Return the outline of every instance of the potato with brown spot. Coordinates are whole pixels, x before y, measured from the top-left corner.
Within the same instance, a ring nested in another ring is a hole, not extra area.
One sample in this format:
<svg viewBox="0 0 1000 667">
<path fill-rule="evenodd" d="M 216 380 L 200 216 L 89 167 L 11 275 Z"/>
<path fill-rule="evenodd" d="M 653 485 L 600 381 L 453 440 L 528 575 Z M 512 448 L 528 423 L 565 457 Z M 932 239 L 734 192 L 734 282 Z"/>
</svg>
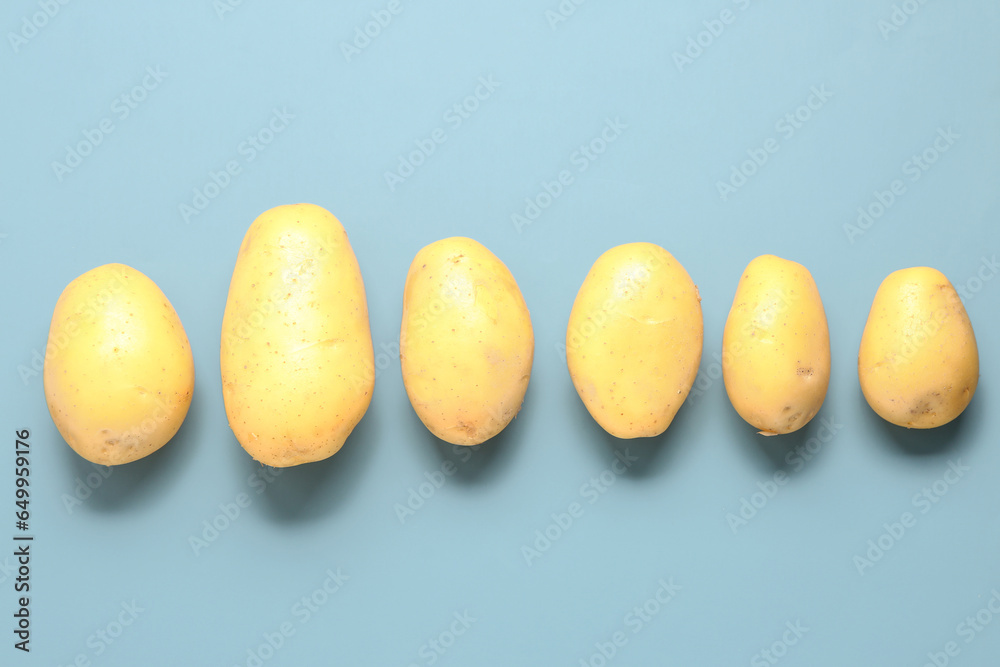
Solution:
<svg viewBox="0 0 1000 667">
<path fill-rule="evenodd" d="M 770 255 L 762 255 L 749 263 L 740 279 L 724 331 L 722 365 L 724 382 L 730 401 L 742 418 L 765 435 L 791 433 L 803 427 L 818 413 L 825 399 L 830 375 L 830 348 L 828 326 L 820 294 L 811 273 L 802 264 Z"/>
<path fill-rule="evenodd" d="M 274 207 L 260 215 L 248 229 L 237 257 L 223 318 L 220 355 L 223 396 L 228 422 L 240 444 L 259 462 L 278 468 L 326 459 L 339 451 L 370 405 L 374 386 L 374 359 L 364 286 L 359 266 L 342 224 L 327 210 L 309 203 Z"/>
<path fill-rule="evenodd" d="M 194 366 L 189 341 L 175 309 L 157 285 L 140 271 L 122 264 L 108 264 L 91 270 L 74 279 L 59 296 L 52 318 L 43 370 L 45 396 L 51 416 L 60 433 L 73 450 L 90 462 L 111 466 L 130 462 L 151 454 L 170 440 L 180 427 L 188 411 L 193 394 Z"/>
<path fill-rule="evenodd" d="M 418 417 L 434 435 L 454 445 L 479 445 L 503 430 L 520 410 L 530 377 L 533 358 L 534 341 L 529 312 L 516 281 L 502 261 L 481 244 L 469 238 L 455 237 L 436 241 L 420 250 L 412 262 L 405 282 L 400 342 L 402 375 L 406 392 Z"/>
<path fill-rule="evenodd" d="M 877 290 L 861 340 L 858 361 L 858 373 L 863 394 L 874 411 L 891 423 L 909 428 L 933 428 L 950 422 L 965 410 L 975 393 L 979 375 L 979 361 L 977 343 L 969 317 L 954 287 L 940 271 L 925 266 L 898 270 L 889 275 Z"/>
</svg>

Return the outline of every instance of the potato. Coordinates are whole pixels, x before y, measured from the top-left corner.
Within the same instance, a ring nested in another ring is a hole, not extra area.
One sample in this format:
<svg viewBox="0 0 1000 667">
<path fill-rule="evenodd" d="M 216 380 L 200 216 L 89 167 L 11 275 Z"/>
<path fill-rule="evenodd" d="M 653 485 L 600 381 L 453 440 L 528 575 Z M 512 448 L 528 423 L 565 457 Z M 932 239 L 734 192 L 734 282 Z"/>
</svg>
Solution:
<svg viewBox="0 0 1000 667">
<path fill-rule="evenodd" d="M 888 276 L 877 290 L 861 340 L 858 361 L 858 373 L 862 391 L 871 408 L 884 419 L 899 426 L 924 429 L 940 426 L 951 421 L 965 410 L 976 390 L 979 374 L 979 361 L 977 345 L 971 322 L 955 289 L 942 273 L 933 268 L 915 267 L 896 271 Z"/>
<path fill-rule="evenodd" d="M 342 225 L 329 211 L 309 203 L 274 207 L 260 215 L 247 230 L 235 264 L 223 319 L 220 354 L 223 395 L 228 422 L 240 444 L 260 463 L 277 467 L 287 467 L 328 458 L 337 452 L 368 409 L 374 388 L 374 360 L 365 292 L 359 266 Z"/>
<path fill-rule="evenodd" d="M 771 255 L 762 255 L 749 263 L 740 279 L 724 331 L 722 360 L 723 380 L 731 403 L 742 418 L 765 435 L 790 433 L 803 427 L 817 414 L 824 401 L 830 378 L 830 346 L 828 325 L 819 292 L 809 271 L 798 263 Z"/>
<path fill-rule="evenodd" d="M 69 283 L 57 300 L 50 327 L 43 372 L 45 398 L 55 426 L 71 448 L 88 461 L 108 466 L 126 463 L 145 457 L 167 443 L 179 429 L 189 409 L 194 385 L 194 364 L 189 342 L 176 311 L 158 286 L 140 271 L 122 264 L 107 264 L 86 272 Z"/>
<path fill-rule="evenodd" d="M 573 305 L 566 334 L 567 364 L 574 386 L 592 417 L 610 434 L 620 438 L 650 437 L 664 432 L 687 397 L 698 371 L 703 345 L 703 321 L 698 290 L 683 267 L 669 252 L 652 243 L 630 243 L 612 248 L 599 257 L 584 280 Z"/>
<path fill-rule="evenodd" d="M 423 424 L 437 437 L 455 445 L 477 445 L 501 432 L 520 410 L 529 381 L 533 359 L 534 341 L 529 312 L 516 281 L 502 261 L 481 244 L 469 238 L 455 237 L 440 240 L 421 249 L 411 263 L 405 283 L 400 341 L 402 379 L 411 404 Z"/>
</svg>

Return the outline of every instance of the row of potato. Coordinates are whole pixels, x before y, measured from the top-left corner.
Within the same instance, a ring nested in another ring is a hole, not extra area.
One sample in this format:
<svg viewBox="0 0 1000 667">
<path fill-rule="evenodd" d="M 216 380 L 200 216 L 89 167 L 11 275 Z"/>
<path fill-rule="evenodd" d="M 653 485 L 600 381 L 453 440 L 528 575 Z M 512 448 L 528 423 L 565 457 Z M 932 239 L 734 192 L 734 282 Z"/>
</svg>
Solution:
<svg viewBox="0 0 1000 667">
<path fill-rule="evenodd" d="M 341 222 L 320 206 L 300 204 L 269 209 L 252 223 L 239 249 L 223 318 L 220 354 L 223 396 L 229 424 L 241 445 L 261 464 L 284 467 L 325 459 L 338 451 L 371 404 L 376 369 L 365 292 L 359 267 Z M 194 365 L 188 338 L 171 303 L 153 281 L 132 267 L 110 263 L 82 274 L 65 288 L 54 309 L 44 364 L 44 392 L 53 421 L 68 444 L 85 459 L 104 465 L 127 463 L 156 451 L 174 436 L 187 414 L 194 388 Z M 417 252 L 406 277 L 399 345 L 403 383 L 416 414 L 434 435 L 456 445 L 478 445 L 502 431 L 520 410 L 531 374 L 534 340 L 529 313 L 516 281 L 502 261 L 475 240 L 457 237 L 434 242 Z M 699 291 L 681 264 L 667 251 L 653 243 L 630 243 L 610 249 L 598 258 L 583 282 L 572 309 L 566 335 L 566 357 L 572 382 L 590 414 L 608 433 L 621 438 L 650 437 L 664 432 L 685 400 L 698 372 L 703 346 L 703 322 Z M 724 331 L 722 369 L 726 392 L 739 415 L 764 435 L 791 433 L 809 423 L 824 402 L 830 373 L 829 330 L 820 295 L 808 269 L 794 262 L 766 254 L 751 261 L 740 279 Z M 933 428 L 955 419 L 970 402 L 979 380 L 978 353 L 971 322 L 950 281 L 936 269 L 920 267 L 892 272 L 878 288 L 861 341 L 857 371 L 867 403 L 885 420 L 904 427 Z"/>
</svg>

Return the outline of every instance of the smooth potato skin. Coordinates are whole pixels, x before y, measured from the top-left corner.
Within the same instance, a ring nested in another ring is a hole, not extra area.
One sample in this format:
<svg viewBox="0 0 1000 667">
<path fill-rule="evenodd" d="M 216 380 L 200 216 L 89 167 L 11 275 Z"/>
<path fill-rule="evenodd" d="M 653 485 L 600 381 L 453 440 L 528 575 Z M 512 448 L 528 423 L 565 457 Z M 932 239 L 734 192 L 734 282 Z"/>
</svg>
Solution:
<svg viewBox="0 0 1000 667">
<path fill-rule="evenodd" d="M 611 435 L 621 438 L 651 437 L 664 432 L 687 397 L 698 371 L 703 345 L 703 321 L 698 290 L 681 264 L 667 251 L 655 244 L 639 242 L 614 247 L 599 257 L 584 280 L 573 305 L 566 334 L 567 364 L 574 386 L 592 417 Z"/>
<path fill-rule="evenodd" d="M 926 266 L 897 270 L 885 279 L 876 293 L 862 337 L 858 356 L 858 373 L 863 394 L 874 411 L 890 423 L 910 428 L 933 428 L 950 422 L 965 410 L 976 390 L 979 374 L 978 349 L 972 325 L 962 302 L 949 280 L 938 270 Z"/>
<path fill-rule="evenodd" d="M 369 406 L 374 388 L 374 360 L 365 293 L 360 269 L 343 227 L 331 213 L 310 203 L 275 207 L 261 214 L 248 229 L 236 260 L 223 319 L 220 355 L 223 395 L 228 422 L 240 444 L 259 462 L 276 467 L 287 467 L 329 458 L 340 449 Z"/>
<path fill-rule="evenodd" d="M 503 430 L 520 410 L 530 378 L 535 345 L 529 312 L 515 279 L 503 262 L 481 244 L 469 238 L 453 237 L 434 242 L 419 251 L 412 262 L 405 283 L 400 341 L 402 376 L 407 395 L 419 419 L 436 437 L 456 445 L 479 445 Z"/>
<path fill-rule="evenodd" d="M 186 416 L 193 395 L 194 367 L 189 341 L 176 311 L 158 286 L 140 271 L 122 264 L 107 264 L 88 271 L 71 282 L 61 294 L 54 309 L 44 363 L 43 377 L 46 402 L 55 425 L 70 447 L 89 462 L 109 466 L 132 462 L 157 450 L 174 436 Z"/>
<path fill-rule="evenodd" d="M 800 264 L 771 255 L 763 255 L 751 261 L 741 276 L 724 330 L 722 364 L 724 382 L 730 401 L 741 417 L 765 435 L 786 434 L 800 429 L 816 415 L 824 402 L 829 382 L 831 361 L 828 324 L 818 289 L 809 271 Z"/>
</svg>

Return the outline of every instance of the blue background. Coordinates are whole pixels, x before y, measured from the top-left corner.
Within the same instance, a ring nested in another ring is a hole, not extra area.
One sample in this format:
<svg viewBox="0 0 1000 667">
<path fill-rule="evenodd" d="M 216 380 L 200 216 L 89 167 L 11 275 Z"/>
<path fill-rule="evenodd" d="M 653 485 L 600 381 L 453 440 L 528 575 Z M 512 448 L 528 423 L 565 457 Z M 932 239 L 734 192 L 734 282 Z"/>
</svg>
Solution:
<svg viewBox="0 0 1000 667">
<path fill-rule="evenodd" d="M 3 7 L 0 274 L 4 316 L 0 386 L 8 454 L 0 457 L 0 496 L 13 534 L 13 432 L 32 431 L 32 653 L 12 649 L 13 559 L 0 557 L 2 664 L 177 664 L 266 665 L 602 665 L 599 644 L 624 638 L 608 665 L 764 665 L 771 649 L 783 665 L 922 665 L 954 640 L 954 665 L 993 665 L 1000 654 L 1000 618 L 971 633 L 964 624 L 1000 589 L 1000 506 L 996 327 L 1000 281 L 991 262 L 999 248 L 997 183 L 1000 176 L 1000 7 L 989 1 L 916 3 L 883 0 L 826 2 L 585 2 L 557 22 L 558 1 L 480 4 L 431 2 L 363 3 L 243 3 L 226 12 L 209 2 L 52 4 L 16 0 Z M 220 389 L 218 343 L 229 280 L 242 235 L 258 213 L 295 201 L 323 205 L 343 221 L 363 271 L 380 369 L 371 408 L 342 451 L 328 461 L 289 469 L 266 484 L 227 426 Z M 192 343 L 197 375 L 194 402 L 179 434 L 158 453 L 103 476 L 65 445 L 47 414 L 38 364 L 56 297 L 73 277 L 105 262 L 129 263 L 156 281 L 178 311 Z M 533 373 L 523 410 L 506 431 L 485 446 L 457 453 L 425 431 L 407 402 L 395 353 L 405 272 L 418 248 L 451 234 L 475 237 L 509 265 L 532 312 L 536 341 Z M 704 298 L 705 344 L 699 388 L 663 437 L 616 442 L 592 422 L 572 388 L 560 347 L 574 296 L 593 261 L 610 246 L 640 240 L 662 244 L 684 264 Z M 796 435 L 765 440 L 739 419 L 727 400 L 715 358 L 738 277 L 751 258 L 768 252 L 806 264 L 820 288 L 830 323 L 834 372 L 821 415 Z M 893 269 L 934 265 L 963 290 L 980 345 L 982 379 L 972 405 L 957 422 L 930 432 L 908 432 L 882 422 L 864 403 L 855 374 L 857 347 L 875 288 Z M 445 139 L 403 182 L 390 187 L 385 176 L 440 127 Z M 849 228 L 898 178 L 906 189 L 859 236 Z M 958 461 L 969 470 L 934 504 L 914 500 Z M 638 460 L 599 495 L 586 486 L 626 450 Z M 68 172 L 56 166 L 103 123 L 112 129 Z M 579 158 L 610 119 L 626 126 L 593 160 Z M 950 129 L 953 141 L 924 171 L 910 163 Z M 497 84 L 464 118 L 448 111 L 476 92 L 481 77 Z M 411 517 L 397 512 L 431 478 L 444 481 Z M 573 181 L 552 201 L 536 197 L 565 169 Z M 893 546 L 871 567 L 856 564 L 879 538 Z M 897 540 L 882 535 L 906 511 L 917 521 Z M 549 525 L 575 501 L 583 514 L 564 530 Z M 752 174 L 724 199 L 718 189 L 737 169 Z M 221 189 L 206 188 L 230 160 L 240 169 Z M 294 116 L 279 133 L 264 133 L 276 108 Z M 557 536 L 536 559 L 523 553 L 546 531 Z M 191 545 L 213 521 L 226 528 L 199 550 Z M 732 523 L 744 500 L 762 505 L 745 525 Z M 654 601 L 661 579 L 680 587 L 667 604 Z M 241 495 L 250 501 L 235 520 L 219 518 Z M 526 226 L 526 197 L 548 205 Z M 331 595 L 322 586 L 337 569 L 347 580 Z M 743 163 L 766 145 L 777 146 L 760 166 Z M 293 628 L 273 652 L 264 635 Z M 814 87 L 833 96 L 804 110 Z M 252 135 L 271 141 L 254 154 L 245 146 Z M 457 462 L 453 476 L 437 476 L 445 461 Z M 324 601 L 306 615 L 301 598 Z"/>
</svg>

